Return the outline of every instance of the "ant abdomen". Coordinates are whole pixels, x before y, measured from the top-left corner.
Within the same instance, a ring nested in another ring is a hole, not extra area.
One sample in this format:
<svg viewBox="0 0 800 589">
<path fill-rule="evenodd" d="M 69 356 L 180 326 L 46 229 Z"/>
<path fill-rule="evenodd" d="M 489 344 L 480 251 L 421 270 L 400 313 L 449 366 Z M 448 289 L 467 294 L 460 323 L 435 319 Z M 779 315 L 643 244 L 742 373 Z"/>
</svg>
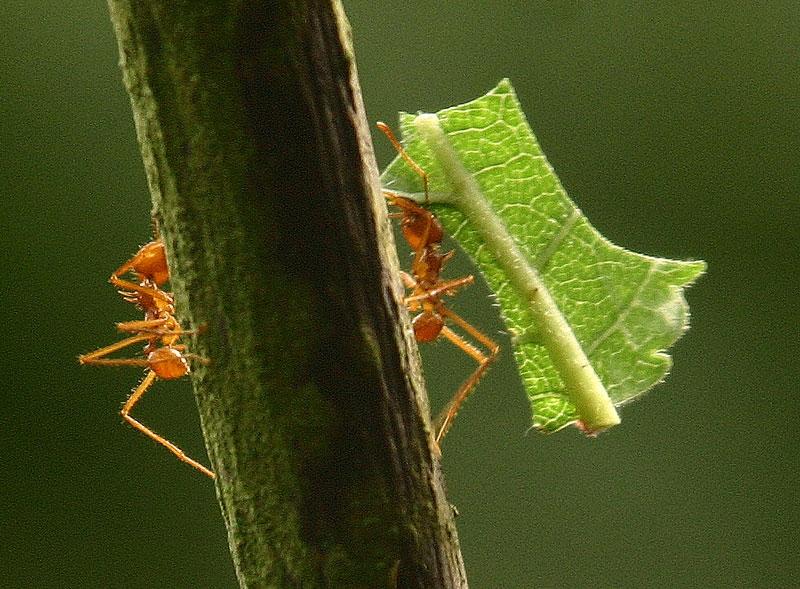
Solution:
<svg viewBox="0 0 800 589">
<path fill-rule="evenodd" d="M 190 370 L 188 362 L 182 353 L 178 350 L 168 347 L 160 347 L 149 353 L 147 357 L 149 368 L 155 372 L 158 377 L 166 380 L 177 379 L 187 375 Z"/>
<path fill-rule="evenodd" d="M 444 320 L 442 316 L 436 313 L 429 311 L 424 311 L 416 316 L 411 323 L 414 330 L 415 338 L 418 342 L 430 342 L 436 340 L 439 336 L 444 325 Z"/>
</svg>

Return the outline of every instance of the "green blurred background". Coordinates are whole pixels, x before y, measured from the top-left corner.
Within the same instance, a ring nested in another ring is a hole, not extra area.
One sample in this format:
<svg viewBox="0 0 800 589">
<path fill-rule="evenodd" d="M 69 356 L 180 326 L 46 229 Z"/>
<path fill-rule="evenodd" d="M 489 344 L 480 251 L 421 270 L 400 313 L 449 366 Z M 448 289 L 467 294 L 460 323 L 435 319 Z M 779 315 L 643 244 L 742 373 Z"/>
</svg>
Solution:
<svg viewBox="0 0 800 589">
<path fill-rule="evenodd" d="M 397 110 L 435 110 L 472 99 L 510 76 L 539 140 L 569 193 L 604 236 L 634 251 L 673 258 L 703 258 L 709 262 L 709 274 L 688 292 L 693 327 L 673 350 L 675 367 L 665 383 L 623 411 L 623 424 L 595 441 L 571 430 L 546 438 L 529 433 L 530 413 L 508 352 L 480 385 L 445 443 L 444 464 L 471 586 L 476 589 L 543 587 L 786 587 L 800 585 L 797 454 L 797 311 L 798 145 L 800 126 L 800 3 L 674 2 L 646 9 L 636 2 L 351 2 L 345 5 L 353 26 L 364 97 L 370 119 L 395 122 Z M 106 5 L 98 1 L 5 0 L 0 6 L 0 124 L 2 223 L 3 392 L 0 399 L 2 473 L 0 587 L 235 587 L 235 580 L 212 484 L 121 423 L 116 411 L 139 375 L 134 371 L 78 367 L 75 355 L 116 340 L 112 322 L 133 316 L 105 282 L 111 270 L 148 239 L 150 205 Z M 138 410 L 142 419 L 193 453 L 203 455 L 189 383 L 159 383 Z M 434 407 L 444 402 L 470 367 L 444 344 L 426 346 L 424 357 Z M 492 334 L 503 328 L 479 284 L 458 298 L 455 308 Z M 382 166 L 394 155 L 386 140 L 375 137 Z"/>
</svg>

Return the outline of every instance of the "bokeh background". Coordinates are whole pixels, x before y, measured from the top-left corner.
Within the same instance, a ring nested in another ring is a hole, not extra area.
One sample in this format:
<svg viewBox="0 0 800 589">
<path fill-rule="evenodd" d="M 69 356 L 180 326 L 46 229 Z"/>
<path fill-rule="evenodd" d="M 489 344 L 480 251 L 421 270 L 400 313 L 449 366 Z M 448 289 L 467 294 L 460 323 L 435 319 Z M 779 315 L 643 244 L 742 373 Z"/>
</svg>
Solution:
<svg viewBox="0 0 800 589">
<path fill-rule="evenodd" d="M 444 466 L 472 588 L 549 587 L 792 587 L 800 583 L 797 429 L 797 296 L 800 105 L 800 4 L 793 0 L 766 2 L 670 2 L 646 8 L 635 2 L 380 2 L 353 0 L 345 3 L 352 25 L 369 119 L 395 122 L 397 110 L 432 111 L 472 99 L 510 76 L 537 137 L 571 196 L 606 237 L 629 249 L 662 257 L 707 259 L 709 273 L 687 293 L 693 314 L 691 329 L 672 351 L 676 366 L 666 382 L 623 411 L 623 425 L 593 441 L 571 430 L 546 438 L 529 433 L 530 413 L 508 351 L 471 398 L 445 443 Z M 134 371 L 78 367 L 75 355 L 115 340 L 113 321 L 131 318 L 131 311 L 105 282 L 110 272 L 149 237 L 149 199 L 106 6 L 98 0 L 4 0 L 0 5 L 0 190 L 2 197 L 2 392 L 0 396 L 0 587 L 235 587 L 235 580 L 212 484 L 121 423 L 116 411 L 139 375 Z M 203 453 L 189 383 L 159 383 L 141 405 L 138 416 L 197 456 Z M 425 346 L 424 359 L 433 406 L 442 404 L 469 369 L 469 363 L 443 344 Z M 491 334 L 503 330 L 486 292 L 479 284 L 458 297 L 455 308 Z M 376 136 L 378 160 L 384 166 L 394 154 L 385 140 Z"/>
</svg>

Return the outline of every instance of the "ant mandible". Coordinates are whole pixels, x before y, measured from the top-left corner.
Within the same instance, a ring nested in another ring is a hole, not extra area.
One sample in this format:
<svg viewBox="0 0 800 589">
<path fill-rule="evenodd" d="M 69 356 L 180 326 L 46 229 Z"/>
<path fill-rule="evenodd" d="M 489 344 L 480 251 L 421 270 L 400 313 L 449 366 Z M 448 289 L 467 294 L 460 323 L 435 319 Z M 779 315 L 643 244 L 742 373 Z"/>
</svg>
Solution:
<svg viewBox="0 0 800 589">
<path fill-rule="evenodd" d="M 441 223 L 432 212 L 410 199 L 384 189 L 384 195 L 391 205 L 399 209 L 398 213 L 391 213 L 390 217 L 400 219 L 401 232 L 413 251 L 414 256 L 411 266 L 411 274 L 401 272 L 402 280 L 410 292 L 404 301 L 409 311 L 417 313 L 412 322 L 415 337 L 418 342 L 431 342 L 443 336 L 476 361 L 478 366 L 457 390 L 450 401 L 439 414 L 434 423 L 434 439 L 437 449 L 450 428 L 462 405 L 500 352 L 499 345 L 446 306 L 441 297 L 454 295 L 458 289 L 472 283 L 475 278 L 471 275 L 449 280 L 442 280 L 440 276 L 445 264 L 454 256 L 454 251 L 441 253 L 440 248 L 444 233 Z M 428 174 L 409 156 L 392 131 L 385 123 L 377 122 L 377 128 L 385 134 L 399 154 L 409 166 L 422 180 L 426 204 L 429 200 L 428 185 Z M 482 345 L 489 353 L 485 353 L 446 326 L 447 320 L 452 322 Z"/>
<path fill-rule="evenodd" d="M 160 239 L 155 239 L 141 247 L 135 255 L 116 270 L 109 278 L 109 282 L 117 288 L 125 301 L 134 304 L 144 312 L 144 319 L 117 323 L 116 327 L 119 331 L 135 335 L 78 357 L 81 364 L 113 366 L 141 366 L 148 369 L 146 376 L 133 391 L 121 409 L 121 415 L 130 425 L 166 448 L 178 458 L 211 478 L 215 477 L 214 473 L 206 467 L 188 456 L 179 447 L 156 433 L 132 417 L 129 413 L 157 379 L 170 380 L 181 378 L 190 372 L 189 359 L 207 363 L 206 359 L 186 352 L 186 346 L 179 343 L 180 336 L 194 332 L 183 330 L 175 317 L 174 300 L 172 294 L 159 288 L 170 279 L 163 243 Z M 146 342 L 143 352 L 145 358 L 107 358 L 108 355 L 139 342 Z M 136 277 L 138 284 L 120 277 L 129 273 Z"/>
</svg>

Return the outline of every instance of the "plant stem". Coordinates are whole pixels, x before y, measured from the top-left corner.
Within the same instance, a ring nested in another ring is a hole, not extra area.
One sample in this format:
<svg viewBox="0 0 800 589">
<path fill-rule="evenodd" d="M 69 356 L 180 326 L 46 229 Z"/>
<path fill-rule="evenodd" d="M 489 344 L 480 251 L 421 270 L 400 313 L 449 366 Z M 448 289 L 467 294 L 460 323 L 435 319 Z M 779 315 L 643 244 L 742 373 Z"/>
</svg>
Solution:
<svg viewBox="0 0 800 589">
<path fill-rule="evenodd" d="M 556 304 L 540 275 L 516 244 L 503 223 L 491 208 L 475 179 L 464 167 L 444 132 L 435 114 L 423 114 L 416 117 L 414 124 L 421 137 L 427 144 L 447 177 L 453 191 L 446 201 L 464 214 L 470 223 L 481 235 L 487 247 L 509 278 L 512 285 L 528 304 L 537 321 L 537 336 L 545 346 L 576 408 L 584 427 L 591 432 L 598 432 L 620 423 L 620 419 L 610 398 L 573 331 Z"/>
<path fill-rule="evenodd" d="M 444 495 L 439 468 L 431 453 L 427 402 L 419 382 L 419 365 L 403 306 L 395 253 L 362 104 L 348 28 L 339 1 L 238 1 L 108 0 L 154 207 L 168 254 L 178 313 L 186 328 L 206 327 L 191 343 L 192 351 L 211 359 L 211 366 L 198 368 L 193 379 L 203 429 L 239 582 L 242 587 L 467 587 L 451 511 Z"/>
</svg>

